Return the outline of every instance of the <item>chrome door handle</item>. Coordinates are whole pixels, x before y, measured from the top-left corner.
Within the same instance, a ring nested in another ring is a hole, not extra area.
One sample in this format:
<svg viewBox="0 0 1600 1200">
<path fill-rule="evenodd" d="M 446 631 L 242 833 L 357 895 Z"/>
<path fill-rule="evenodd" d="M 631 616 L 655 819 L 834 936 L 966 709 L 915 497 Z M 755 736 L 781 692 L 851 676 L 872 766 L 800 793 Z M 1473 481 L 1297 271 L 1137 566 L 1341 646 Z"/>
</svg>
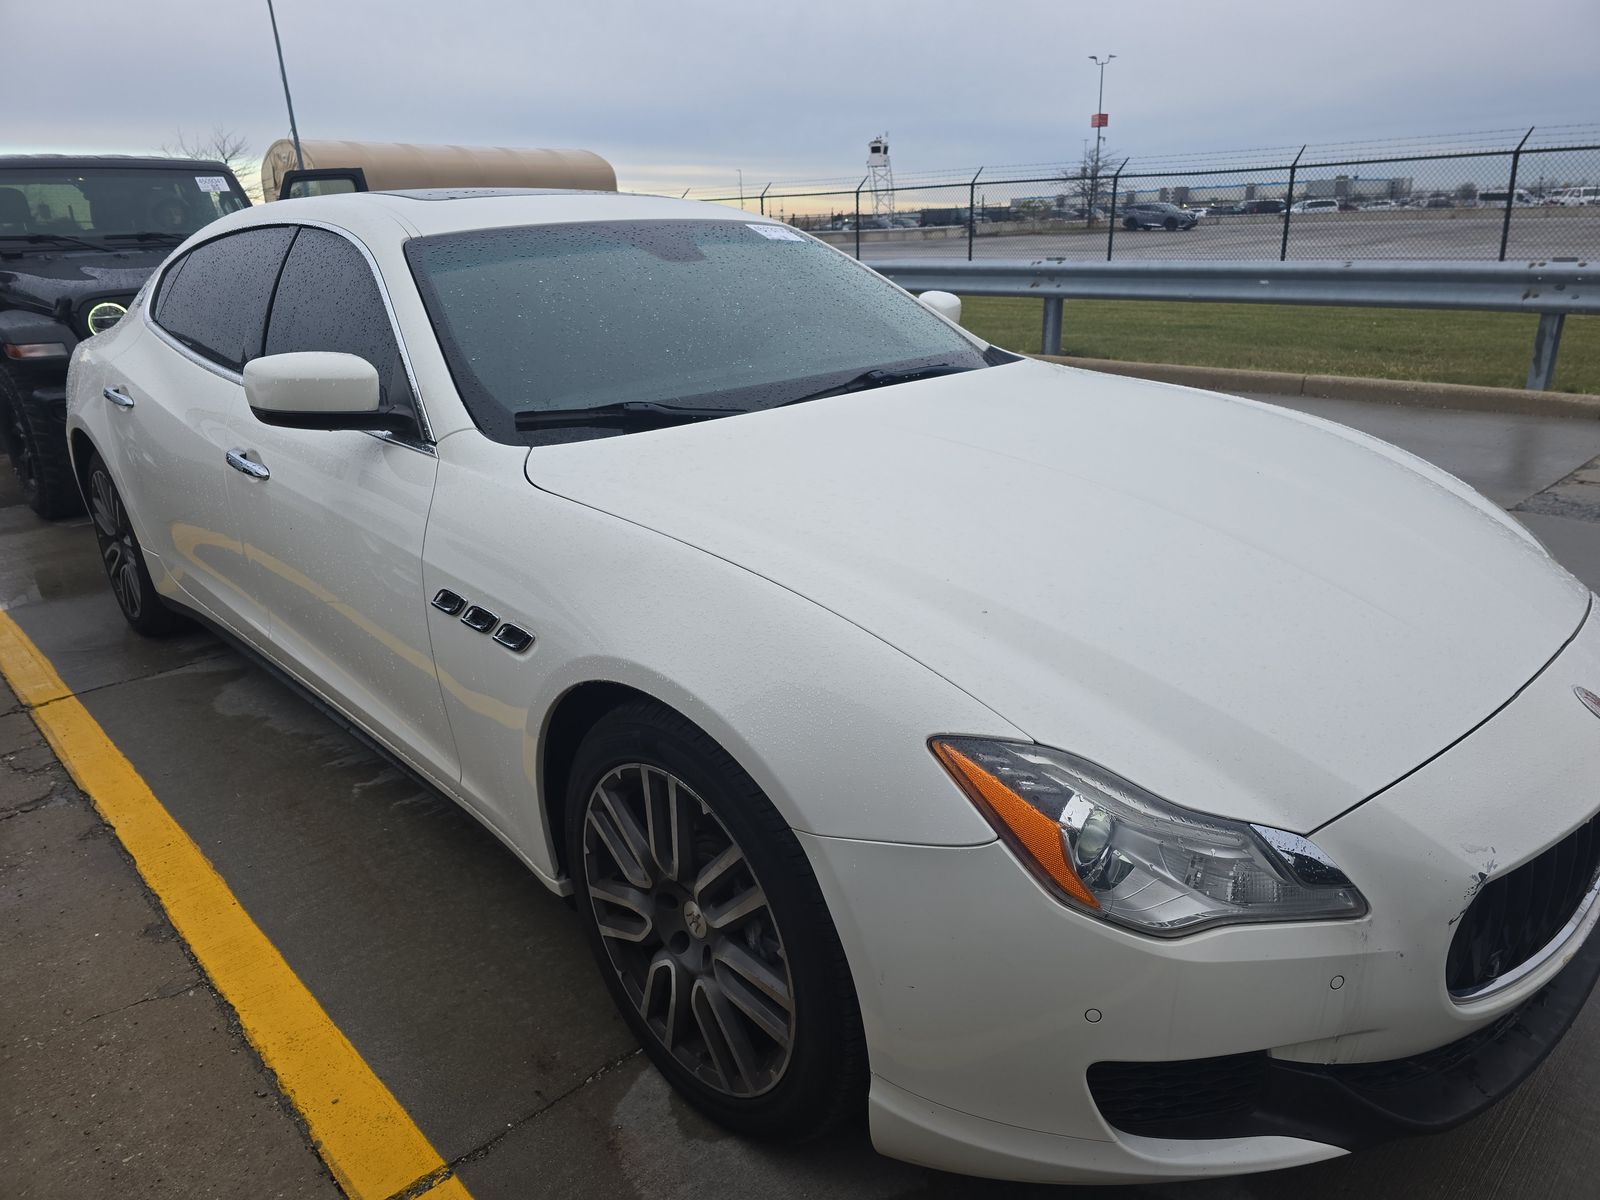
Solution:
<svg viewBox="0 0 1600 1200">
<path fill-rule="evenodd" d="M 254 461 L 246 457 L 244 451 L 236 449 L 226 451 L 225 458 L 228 465 L 238 471 L 254 478 L 264 480 L 270 478 L 270 471 L 265 465 Z"/>
<path fill-rule="evenodd" d="M 134 399 L 121 389 L 108 387 L 103 390 L 103 397 L 119 408 L 132 408 L 135 404 Z"/>
</svg>

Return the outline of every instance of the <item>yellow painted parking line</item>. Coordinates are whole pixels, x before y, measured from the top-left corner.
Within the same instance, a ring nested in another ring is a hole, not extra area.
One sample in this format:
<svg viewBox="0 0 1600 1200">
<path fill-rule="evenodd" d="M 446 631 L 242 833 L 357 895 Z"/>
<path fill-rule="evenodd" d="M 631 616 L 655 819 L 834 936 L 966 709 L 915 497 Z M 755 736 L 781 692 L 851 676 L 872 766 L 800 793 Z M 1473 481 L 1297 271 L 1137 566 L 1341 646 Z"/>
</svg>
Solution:
<svg viewBox="0 0 1600 1200">
<path fill-rule="evenodd" d="M 60 678 L 52 665 L 8 614 L 0 610 L 0 669 L 68 771 L 115 832 L 217 991 L 232 1005 L 248 1038 L 308 1126 L 318 1152 L 346 1194 L 360 1200 L 383 1200 L 409 1188 L 431 1200 L 471 1200 L 469 1192 L 242 906 L 204 854 L 165 809 L 136 770 Z"/>
</svg>

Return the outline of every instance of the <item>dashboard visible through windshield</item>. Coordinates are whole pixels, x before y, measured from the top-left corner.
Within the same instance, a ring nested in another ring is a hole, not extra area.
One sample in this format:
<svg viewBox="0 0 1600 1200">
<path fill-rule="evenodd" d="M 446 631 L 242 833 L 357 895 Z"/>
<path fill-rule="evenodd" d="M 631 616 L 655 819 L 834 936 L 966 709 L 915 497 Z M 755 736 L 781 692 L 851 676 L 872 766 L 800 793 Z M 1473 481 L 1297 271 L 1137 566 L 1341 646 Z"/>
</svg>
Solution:
<svg viewBox="0 0 1600 1200">
<path fill-rule="evenodd" d="M 566 441 L 769 407 L 934 374 L 981 368 L 998 361 L 931 312 L 859 264 L 784 225 L 731 219 L 572 223 L 476 230 L 413 239 L 405 251 L 455 381 L 476 423 L 489 436 L 508 443 Z"/>
</svg>

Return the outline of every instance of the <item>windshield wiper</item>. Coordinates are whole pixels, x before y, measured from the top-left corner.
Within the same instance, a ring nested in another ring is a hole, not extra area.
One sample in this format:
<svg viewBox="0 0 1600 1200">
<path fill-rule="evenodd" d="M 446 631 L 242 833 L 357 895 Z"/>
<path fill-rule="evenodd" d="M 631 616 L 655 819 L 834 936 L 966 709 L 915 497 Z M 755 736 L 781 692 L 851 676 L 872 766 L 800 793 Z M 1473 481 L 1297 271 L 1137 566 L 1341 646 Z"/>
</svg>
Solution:
<svg viewBox="0 0 1600 1200">
<path fill-rule="evenodd" d="M 137 241 L 168 242 L 172 244 L 176 244 L 184 240 L 189 235 L 166 232 L 144 231 L 131 233 L 115 233 L 102 235 L 106 241 L 116 241 L 120 240 Z"/>
<path fill-rule="evenodd" d="M 914 380 L 964 372 L 979 368 L 960 366 L 949 363 L 939 363 L 933 365 L 895 370 L 877 368 L 863 372 L 848 380 L 783 402 L 780 407 L 836 395 L 847 394 Z"/>
<path fill-rule="evenodd" d="M 513 413 L 514 427 L 519 431 L 604 425 L 646 427 L 671 425 L 735 415 L 747 411 L 739 408 L 715 408 L 680 406 L 649 401 L 625 401 L 591 407 L 523 410 Z"/>
<path fill-rule="evenodd" d="M 103 247 L 85 239 L 69 235 L 53 233 L 30 233 L 26 234 L 0 234 L 0 241 L 23 241 L 34 244 L 45 244 L 82 247 L 92 249 L 103 249 Z"/>
</svg>

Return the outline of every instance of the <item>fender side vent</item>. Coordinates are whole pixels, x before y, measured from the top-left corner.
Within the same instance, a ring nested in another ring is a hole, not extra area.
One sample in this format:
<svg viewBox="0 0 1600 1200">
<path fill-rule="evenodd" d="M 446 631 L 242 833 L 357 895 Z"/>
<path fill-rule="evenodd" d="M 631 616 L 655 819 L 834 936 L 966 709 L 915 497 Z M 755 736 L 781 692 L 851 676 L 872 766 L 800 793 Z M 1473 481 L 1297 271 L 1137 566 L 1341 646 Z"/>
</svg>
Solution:
<svg viewBox="0 0 1600 1200">
<path fill-rule="evenodd" d="M 492 636 L 492 640 L 514 653 L 520 653 L 524 651 L 533 643 L 534 639 L 532 635 L 526 631 L 509 623 L 501 624 Z"/>
<path fill-rule="evenodd" d="M 499 619 L 495 614 L 477 605 L 471 605 L 460 616 L 461 622 L 478 633 L 486 633 L 498 623 Z"/>
<path fill-rule="evenodd" d="M 441 589 L 433 598 L 431 602 L 432 606 L 449 615 L 453 616 L 461 612 L 466 603 L 463 597 L 447 589 Z"/>
</svg>

